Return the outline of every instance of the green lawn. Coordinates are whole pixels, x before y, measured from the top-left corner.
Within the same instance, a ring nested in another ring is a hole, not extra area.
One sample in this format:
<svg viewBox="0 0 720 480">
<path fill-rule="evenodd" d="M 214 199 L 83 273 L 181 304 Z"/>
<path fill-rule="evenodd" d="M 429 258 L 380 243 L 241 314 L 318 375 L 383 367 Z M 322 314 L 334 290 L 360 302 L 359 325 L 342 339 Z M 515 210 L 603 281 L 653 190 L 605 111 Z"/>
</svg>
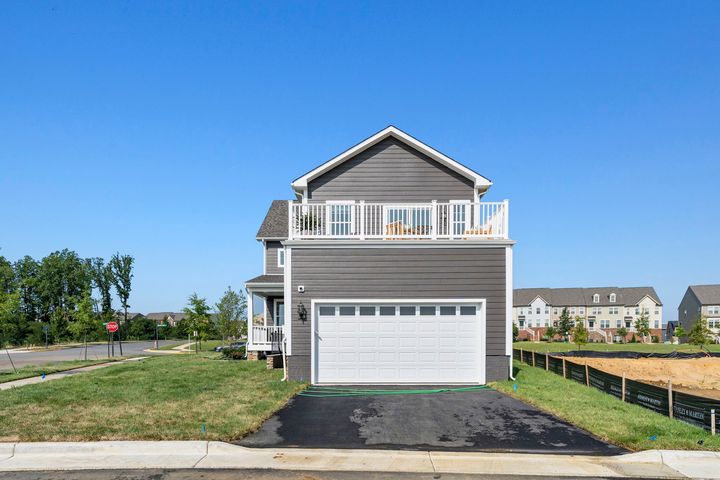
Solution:
<svg viewBox="0 0 720 480">
<path fill-rule="evenodd" d="M 612 443 L 634 450 L 657 449 L 710 450 L 720 450 L 720 436 L 712 436 L 704 430 L 653 412 L 642 407 L 623 402 L 610 395 L 590 387 L 565 379 L 553 373 L 514 361 L 516 369 L 516 381 L 497 382 L 491 386 L 499 390 L 556 415 Z M 517 384 L 517 392 L 513 388 L 513 384 Z M 650 440 L 654 435 L 657 440 Z"/>
<path fill-rule="evenodd" d="M 93 360 L 86 361 L 82 360 L 65 361 L 39 366 L 32 365 L 23 367 L 18 369 L 17 373 L 11 371 L 0 371 L 0 383 L 42 375 L 44 373 L 46 374 L 55 373 L 81 367 L 121 360 L 124 358 L 116 357 L 111 359 Z"/>
<path fill-rule="evenodd" d="M 674 351 L 691 352 L 697 352 L 701 350 L 698 347 L 686 344 L 677 345 L 669 344 L 653 344 L 631 343 L 622 344 L 590 343 L 580 347 L 574 343 L 554 342 L 550 343 L 546 342 L 514 342 L 514 348 L 540 352 L 563 352 L 575 350 L 616 351 L 624 351 L 662 353 L 669 353 Z M 720 345 L 707 345 L 706 349 L 716 352 L 720 352 Z"/>
<path fill-rule="evenodd" d="M 51 382 L 27 386 L 0 393 L 0 441 L 165 440 L 211 439 L 228 441 L 239 438 L 256 428 L 305 385 L 295 382 L 281 382 L 282 370 L 267 370 L 265 362 L 220 360 L 217 354 L 155 356 L 142 361 L 118 365 Z"/>
</svg>

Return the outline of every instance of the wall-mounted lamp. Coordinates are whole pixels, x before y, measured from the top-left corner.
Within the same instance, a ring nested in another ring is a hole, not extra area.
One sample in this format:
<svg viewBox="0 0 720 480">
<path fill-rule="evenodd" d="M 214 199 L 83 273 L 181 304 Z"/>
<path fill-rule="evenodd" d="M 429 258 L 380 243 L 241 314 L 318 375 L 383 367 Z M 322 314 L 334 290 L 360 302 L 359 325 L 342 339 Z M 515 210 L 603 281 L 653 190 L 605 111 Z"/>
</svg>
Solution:
<svg viewBox="0 0 720 480">
<path fill-rule="evenodd" d="M 297 310 L 299 318 L 304 323 L 307 319 L 307 311 L 303 303 L 301 301 L 298 305 Z"/>
</svg>

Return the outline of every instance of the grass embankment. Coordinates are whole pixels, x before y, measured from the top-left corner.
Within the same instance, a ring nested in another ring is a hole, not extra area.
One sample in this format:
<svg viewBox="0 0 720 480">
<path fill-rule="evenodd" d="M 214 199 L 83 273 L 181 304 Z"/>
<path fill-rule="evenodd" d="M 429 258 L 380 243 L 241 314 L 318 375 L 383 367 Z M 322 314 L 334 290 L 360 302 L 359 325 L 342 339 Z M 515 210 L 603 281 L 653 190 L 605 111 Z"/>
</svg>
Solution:
<svg viewBox="0 0 720 480">
<path fill-rule="evenodd" d="M 705 430 L 658 414 L 639 406 L 623 402 L 610 395 L 590 387 L 565 379 L 553 373 L 514 361 L 516 369 L 516 381 L 498 382 L 492 385 L 496 389 L 536 406 L 584 429 L 609 442 L 634 450 L 660 449 L 703 450 L 720 450 L 720 436 L 713 437 Z M 513 383 L 517 383 L 517 392 L 513 388 Z"/>
<path fill-rule="evenodd" d="M 26 366 L 18 369 L 17 373 L 10 371 L 0 371 L 0 383 L 38 376 L 42 375 L 43 373 L 47 374 L 56 373 L 82 367 L 122 360 L 122 357 L 115 357 L 98 360 L 79 360 L 65 361 L 38 366 L 34 365 Z"/>
<path fill-rule="evenodd" d="M 282 370 L 267 370 L 265 362 L 229 361 L 219 359 L 219 355 L 200 354 L 154 357 L 142 361 L 113 366 L 60 380 L 14 389 L 0 393 L 0 441 L 167 440 L 207 439 L 228 441 L 239 438 L 253 430 L 304 387 L 298 382 L 281 382 Z"/>
<path fill-rule="evenodd" d="M 514 348 L 530 351 L 543 352 L 563 352 L 579 350 L 608 351 L 626 351 L 650 353 L 669 353 L 675 351 L 692 353 L 702 351 L 699 347 L 686 344 L 677 345 L 669 344 L 653 344 L 631 343 L 620 344 L 590 343 L 579 347 L 577 344 L 560 342 L 514 342 Z M 715 352 L 720 352 L 720 345 L 707 345 L 704 349 Z"/>
</svg>

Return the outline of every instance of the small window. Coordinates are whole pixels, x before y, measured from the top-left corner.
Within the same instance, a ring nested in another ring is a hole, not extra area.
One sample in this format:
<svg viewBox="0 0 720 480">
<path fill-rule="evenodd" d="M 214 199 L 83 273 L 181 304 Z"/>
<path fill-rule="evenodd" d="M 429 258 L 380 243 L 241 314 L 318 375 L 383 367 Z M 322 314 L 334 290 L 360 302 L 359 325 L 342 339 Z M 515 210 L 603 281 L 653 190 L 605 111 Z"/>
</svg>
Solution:
<svg viewBox="0 0 720 480">
<path fill-rule="evenodd" d="M 541 313 L 541 311 L 540 307 L 536 307 L 536 314 L 540 315 L 539 314 Z"/>
<path fill-rule="evenodd" d="M 402 316 L 406 316 L 415 315 L 416 313 L 416 307 L 414 306 L 400 306 L 399 311 L 400 309 L 400 315 Z"/>
<path fill-rule="evenodd" d="M 593 297 L 593 303 L 598 303 L 600 302 L 600 298 L 599 294 L 594 294 Z"/>
<path fill-rule="evenodd" d="M 616 319 L 616 328 L 621 328 L 622 324 L 622 322 L 619 318 L 617 321 Z"/>
<path fill-rule="evenodd" d="M 477 310 L 475 306 L 461 306 L 460 309 L 460 315 L 476 315 L 476 310 Z"/>
<path fill-rule="evenodd" d="M 380 315 L 387 316 L 392 316 L 396 315 L 396 307 L 392 306 L 381 306 L 380 305 L 379 310 Z"/>
<path fill-rule="evenodd" d="M 326 316 L 334 316 L 335 314 L 335 307 L 333 306 L 323 306 L 319 307 L 319 315 Z"/>
<path fill-rule="evenodd" d="M 364 316 L 374 316 L 376 313 L 376 307 L 374 306 L 360 306 L 359 309 L 359 315 Z"/>
<path fill-rule="evenodd" d="M 441 306 L 440 309 L 440 315 L 456 315 L 456 307 L 454 306 Z"/>
<path fill-rule="evenodd" d="M 434 306 L 420 306 L 420 315 L 425 316 L 429 316 L 436 315 L 436 307 Z"/>
<path fill-rule="evenodd" d="M 278 267 L 282 269 L 285 265 L 285 248 L 279 248 L 277 253 L 278 263 Z"/>
<path fill-rule="evenodd" d="M 344 316 L 354 316 L 355 314 L 355 310 L 356 310 L 354 306 L 342 306 L 340 307 L 339 308 L 339 315 Z"/>
<path fill-rule="evenodd" d="M 611 293 L 609 297 L 609 301 L 612 303 L 615 303 L 616 301 L 616 295 L 615 293 Z"/>
</svg>

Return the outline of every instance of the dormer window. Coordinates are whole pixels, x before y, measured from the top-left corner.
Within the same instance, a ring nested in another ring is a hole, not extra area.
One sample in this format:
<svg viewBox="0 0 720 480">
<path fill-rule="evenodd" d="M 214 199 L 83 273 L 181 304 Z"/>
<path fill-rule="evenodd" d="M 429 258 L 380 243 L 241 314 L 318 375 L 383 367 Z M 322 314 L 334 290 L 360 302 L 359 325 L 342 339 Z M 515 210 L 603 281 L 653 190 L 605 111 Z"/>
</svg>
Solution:
<svg viewBox="0 0 720 480">
<path fill-rule="evenodd" d="M 597 303 L 596 304 L 600 302 L 600 298 L 599 294 L 594 294 L 593 297 L 593 303 Z"/>
<path fill-rule="evenodd" d="M 615 293 L 611 293 L 609 297 L 609 301 L 612 303 L 615 303 L 616 301 L 616 295 Z"/>
</svg>

